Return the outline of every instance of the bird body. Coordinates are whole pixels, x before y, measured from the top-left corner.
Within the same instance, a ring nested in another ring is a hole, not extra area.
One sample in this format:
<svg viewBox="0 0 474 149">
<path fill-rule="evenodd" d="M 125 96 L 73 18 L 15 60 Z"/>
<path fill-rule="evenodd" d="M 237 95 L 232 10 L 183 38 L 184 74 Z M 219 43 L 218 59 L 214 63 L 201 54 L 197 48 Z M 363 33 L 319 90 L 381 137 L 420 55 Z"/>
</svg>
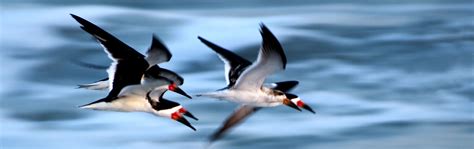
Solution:
<svg viewBox="0 0 474 149">
<path fill-rule="evenodd" d="M 109 92 L 107 96 L 103 98 L 82 106 L 79 108 L 87 109 L 126 112 L 146 112 L 161 117 L 167 117 L 177 121 L 189 127 L 194 130 L 197 130 L 182 116 L 185 115 L 197 120 L 191 113 L 187 111 L 178 103 L 167 100 L 163 98 L 164 93 L 168 90 L 175 92 L 190 98 L 192 98 L 177 86 L 183 83 L 183 78 L 171 71 L 165 69 L 159 68 L 157 64 L 162 62 L 166 62 L 170 60 L 171 54 L 165 46 L 153 35 L 152 44 L 148 51 L 146 56 L 141 54 L 109 33 L 92 23 L 78 16 L 71 14 L 72 17 L 82 25 L 81 28 L 96 38 L 100 43 L 111 60 L 113 61 L 107 70 L 108 78 L 99 81 L 91 84 L 81 85 L 93 89 L 103 89 L 105 85 L 109 88 Z M 158 94 L 159 98 L 153 99 L 150 94 Z"/>
<path fill-rule="evenodd" d="M 280 105 L 282 105 L 284 100 L 286 99 L 284 95 L 279 93 L 281 93 L 282 92 L 265 87 L 260 88 L 262 89 L 254 90 L 247 90 L 229 89 L 221 90 L 213 92 L 205 93 L 199 95 L 209 97 L 216 98 L 222 100 L 226 100 L 237 103 L 245 105 L 248 105 L 258 107 L 272 107 Z"/>
<path fill-rule="evenodd" d="M 225 65 L 224 69 L 227 85 L 225 88 L 214 91 L 201 94 L 198 96 L 205 96 L 238 103 L 241 105 L 235 112 L 228 117 L 217 131 L 211 136 L 210 141 L 211 142 L 215 141 L 223 136 L 227 131 L 235 126 L 249 116 L 263 107 L 273 107 L 281 105 L 286 105 L 297 110 L 301 111 L 295 103 L 290 100 L 282 90 L 288 91 L 297 85 L 297 81 L 290 81 L 273 84 L 273 87 L 266 87 L 264 84 L 266 77 L 276 72 L 285 70 L 287 61 L 284 51 L 279 42 L 267 27 L 262 23 L 260 31 L 262 38 L 262 44 L 256 61 L 253 63 L 243 58 L 232 52 L 210 42 L 198 36 L 198 39 L 216 52 Z"/>
<path fill-rule="evenodd" d="M 128 112 L 149 112 L 153 111 L 149 103 L 145 100 L 143 96 L 132 95 L 129 95 L 125 96 L 120 96 L 116 98 L 119 98 L 110 102 L 100 102 L 80 107 L 80 108 L 84 109 L 101 110 L 107 111 Z"/>
</svg>

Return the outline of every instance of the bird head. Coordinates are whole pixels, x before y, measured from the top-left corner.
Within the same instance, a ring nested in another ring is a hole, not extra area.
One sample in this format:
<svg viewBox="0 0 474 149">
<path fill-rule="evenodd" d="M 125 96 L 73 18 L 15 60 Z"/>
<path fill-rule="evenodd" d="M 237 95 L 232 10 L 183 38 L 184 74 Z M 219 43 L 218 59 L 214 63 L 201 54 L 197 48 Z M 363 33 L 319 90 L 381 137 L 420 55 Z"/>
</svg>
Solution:
<svg viewBox="0 0 474 149">
<path fill-rule="evenodd" d="M 298 107 L 302 108 L 309 111 L 314 114 L 315 114 L 315 112 L 311 107 L 306 104 L 297 96 L 293 94 L 286 93 L 286 97 L 294 104 Z"/>
<path fill-rule="evenodd" d="M 298 108 L 298 106 L 289 99 L 286 96 L 284 92 L 277 90 L 273 90 L 273 94 L 275 97 L 276 98 L 281 101 L 282 101 L 283 104 L 288 106 L 299 111 L 300 111 L 302 110 Z"/>
<path fill-rule="evenodd" d="M 167 86 L 168 90 L 175 92 L 184 96 L 190 99 L 192 99 L 192 97 L 185 92 L 180 88 L 178 87 L 176 83 L 171 83 Z"/>
</svg>

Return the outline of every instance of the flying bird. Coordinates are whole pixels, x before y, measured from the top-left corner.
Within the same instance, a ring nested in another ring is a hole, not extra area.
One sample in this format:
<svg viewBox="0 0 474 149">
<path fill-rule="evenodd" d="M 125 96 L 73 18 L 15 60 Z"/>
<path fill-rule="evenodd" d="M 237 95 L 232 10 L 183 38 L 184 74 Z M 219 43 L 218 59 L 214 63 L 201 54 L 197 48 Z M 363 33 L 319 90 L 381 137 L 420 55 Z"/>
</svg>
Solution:
<svg viewBox="0 0 474 149">
<path fill-rule="evenodd" d="M 156 35 L 153 35 L 151 44 L 146 53 L 146 55 L 145 60 L 150 64 L 156 64 L 151 66 L 145 73 L 152 75 L 153 72 L 160 72 L 160 75 L 177 82 L 174 82 L 182 86 L 183 80 L 182 78 L 177 78 L 178 76 L 175 72 L 162 68 L 159 67 L 158 64 L 170 61 L 172 55 L 168 48 L 160 41 Z M 78 88 L 81 88 L 95 90 L 104 90 L 108 88 L 111 89 L 109 85 L 109 78 L 105 78 L 88 84 L 82 84 L 78 85 Z M 102 68 L 105 66 L 100 66 L 92 64 L 85 63 L 83 62 L 79 62 L 78 64 L 89 67 L 94 68 Z"/>
<path fill-rule="evenodd" d="M 246 59 L 230 51 L 201 37 L 197 38 L 207 46 L 216 52 L 221 60 L 225 63 L 225 75 L 227 86 L 219 90 L 227 89 L 233 86 L 243 71 L 247 69 L 252 63 Z M 299 82 L 293 80 L 291 81 L 285 81 L 272 83 L 266 86 L 266 87 L 281 91 L 286 94 L 299 84 Z M 314 110 L 299 98 L 290 98 L 291 101 L 298 106 L 311 112 L 315 114 Z"/>
<path fill-rule="evenodd" d="M 174 73 L 170 79 L 166 77 L 170 71 L 168 70 L 159 68 L 156 64 L 164 61 L 168 61 L 171 56 L 170 52 L 164 54 L 155 48 L 150 48 L 147 53 L 146 57 L 97 26 L 86 20 L 73 14 L 70 15 L 82 25 L 81 28 L 96 38 L 104 48 L 104 50 L 113 61 L 109 68 L 107 69 L 108 79 L 103 79 L 102 81 L 108 80 L 109 93 L 106 97 L 82 106 L 79 108 L 99 110 L 122 111 L 129 112 L 133 111 L 144 112 L 149 112 L 159 116 L 164 116 L 157 113 L 153 105 L 160 105 L 155 102 L 150 102 L 150 98 L 148 93 L 155 91 L 161 92 L 160 98 L 166 90 L 170 90 L 190 98 L 192 98 L 179 88 L 177 84 L 182 84 L 183 80 L 180 76 Z M 186 125 L 182 119 L 175 119 Z M 168 111 L 171 109 L 163 109 Z M 152 44 L 152 47 L 157 47 Z"/>
<path fill-rule="evenodd" d="M 284 70 L 286 66 L 286 57 L 282 47 L 277 39 L 265 25 L 261 23 L 261 28 L 260 32 L 263 40 L 256 62 L 252 63 L 234 53 L 208 41 L 201 37 L 198 37 L 201 41 L 216 52 L 221 60 L 225 63 L 225 74 L 227 86 L 214 92 L 203 93 L 197 96 L 203 96 L 232 101 L 241 104 L 241 105 L 210 138 L 210 143 L 220 138 L 231 128 L 255 112 L 264 107 L 271 107 L 278 106 L 283 104 L 291 107 L 297 110 L 300 110 L 296 104 L 286 96 L 286 92 L 295 87 L 299 83 L 296 81 L 290 81 L 273 83 L 270 87 L 264 86 L 263 82 L 267 76 L 276 72 Z"/>
</svg>

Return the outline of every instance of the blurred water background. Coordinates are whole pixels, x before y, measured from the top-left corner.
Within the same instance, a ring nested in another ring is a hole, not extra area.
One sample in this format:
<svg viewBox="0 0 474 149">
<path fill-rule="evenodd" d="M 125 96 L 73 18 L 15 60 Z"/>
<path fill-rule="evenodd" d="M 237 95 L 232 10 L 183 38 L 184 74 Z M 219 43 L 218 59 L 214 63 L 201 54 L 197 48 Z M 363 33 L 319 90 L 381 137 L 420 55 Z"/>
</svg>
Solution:
<svg viewBox="0 0 474 149">
<path fill-rule="evenodd" d="M 70 17 L 69 12 L 78 15 L 102 27 L 142 53 L 148 48 L 153 32 L 163 40 L 174 55 L 171 62 L 161 65 L 181 74 L 186 80 L 182 88 L 191 94 L 214 90 L 224 87 L 223 64 L 213 52 L 197 40 L 198 34 L 253 61 L 256 56 L 261 39 L 258 31 L 260 22 L 265 23 L 279 39 L 286 51 L 289 63 L 286 71 L 272 76 L 266 81 L 300 80 L 300 85 L 292 92 L 297 94 L 317 111 L 316 115 L 306 112 L 298 112 L 286 107 L 269 108 L 258 112 L 224 138 L 212 146 L 213 148 L 334 149 L 362 149 L 369 148 L 392 149 L 408 148 L 425 149 L 474 149 L 474 82 L 474 5 L 472 0 L 389 0 L 385 1 L 313 0 L 292 1 L 248 0 L 221 1 L 215 0 L 181 0 L 177 1 L 133 0 L 108 1 L 82 0 L 67 1 L 57 0 L 2 0 L 0 8 L 0 59 L 2 66 L 0 70 L 0 148 L 171 148 L 202 148 L 207 142 L 207 138 L 235 108 L 237 104 L 206 98 L 195 98 L 191 100 L 169 93 L 165 96 L 184 105 L 201 120 L 193 123 L 198 130 L 196 133 L 176 122 L 144 113 L 125 113 L 81 110 L 76 107 L 105 96 L 107 92 L 76 89 L 77 84 L 93 82 L 106 76 L 106 71 L 79 66 L 75 62 L 84 62 L 101 65 L 109 65 L 110 61 L 97 42 L 88 34 L 80 29 L 78 23 Z"/>
</svg>

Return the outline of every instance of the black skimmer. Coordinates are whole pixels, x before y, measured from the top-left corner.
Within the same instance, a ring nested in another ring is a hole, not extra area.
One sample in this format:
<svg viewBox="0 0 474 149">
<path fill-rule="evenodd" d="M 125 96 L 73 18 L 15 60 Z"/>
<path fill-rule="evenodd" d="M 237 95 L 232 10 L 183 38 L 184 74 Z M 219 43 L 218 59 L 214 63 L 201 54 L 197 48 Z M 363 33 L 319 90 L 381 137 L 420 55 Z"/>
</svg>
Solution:
<svg viewBox="0 0 474 149">
<path fill-rule="evenodd" d="M 163 94 L 168 90 L 170 90 L 190 98 L 192 98 L 179 88 L 177 84 L 183 84 L 183 78 L 173 72 L 165 69 L 160 68 L 155 64 L 165 61 L 169 61 L 171 54 L 154 49 L 153 47 L 163 47 L 163 45 L 156 46 L 155 37 L 151 47 L 148 51 L 146 57 L 97 26 L 86 20 L 71 13 L 72 17 L 82 25 L 81 28 L 95 37 L 101 44 L 106 52 L 113 62 L 107 71 L 108 75 L 108 79 L 100 80 L 109 82 L 108 88 L 110 89 L 109 94 L 104 98 L 79 107 L 81 108 L 99 110 L 130 112 L 146 112 L 163 117 L 169 117 L 186 125 L 192 129 L 196 130 L 188 121 L 181 116 L 184 115 L 197 120 L 194 116 L 180 105 L 174 102 L 162 98 Z M 152 99 L 150 93 L 159 93 L 160 99 L 156 100 Z"/>
<path fill-rule="evenodd" d="M 219 90 L 227 89 L 233 86 L 242 72 L 248 68 L 252 63 L 246 59 L 230 51 L 201 37 L 197 38 L 207 46 L 216 52 L 221 60 L 225 63 L 225 75 L 227 86 Z M 286 94 L 292 89 L 297 86 L 299 82 L 294 80 L 292 81 L 285 81 L 272 83 L 266 86 L 267 87 L 284 92 Z M 293 103 L 304 109 L 314 113 L 311 107 L 306 104 L 299 98 L 290 99 Z"/>
<path fill-rule="evenodd" d="M 216 91 L 197 95 L 200 96 L 206 96 L 236 102 L 242 104 L 224 123 L 221 128 L 214 133 L 210 139 L 210 143 L 220 138 L 228 130 L 240 122 L 253 113 L 264 107 L 271 107 L 284 104 L 293 108 L 299 110 L 297 103 L 286 96 L 287 92 L 296 86 L 299 82 L 295 81 L 290 81 L 273 83 L 271 87 L 264 86 L 263 82 L 267 76 L 275 72 L 284 70 L 286 66 L 286 57 L 282 47 L 276 38 L 264 24 L 261 24 L 261 28 L 260 32 L 263 40 L 257 60 L 253 64 L 249 61 L 229 51 L 200 37 L 198 37 L 201 41 L 216 52 L 220 58 L 225 64 L 225 74 L 227 85 L 225 88 Z M 305 109 L 310 106 L 304 106 Z"/>
<path fill-rule="evenodd" d="M 141 79 L 144 73 L 150 66 L 154 65 L 147 62 L 145 56 L 141 54 L 126 44 L 121 41 L 102 29 L 90 22 L 78 16 L 71 14 L 74 19 L 82 25 L 81 28 L 90 34 L 98 40 L 103 47 L 105 52 L 108 54 L 109 58 L 113 60 L 112 64 L 110 66 L 107 70 L 109 80 L 114 80 L 109 82 L 110 90 L 109 95 L 105 98 L 100 100 L 105 101 L 110 101 L 114 98 L 120 93 L 121 89 L 128 85 L 136 84 L 140 84 Z"/>
<path fill-rule="evenodd" d="M 159 40 L 157 36 L 153 34 L 151 46 L 147 49 L 145 60 L 150 64 L 155 64 L 157 65 L 150 65 L 151 67 L 144 73 L 153 73 L 147 71 L 154 70 L 160 70 L 159 73 L 164 75 L 162 76 L 169 77 L 170 80 L 180 81 L 179 85 L 182 85 L 182 78 L 175 78 L 177 77 L 176 73 L 166 69 L 160 68 L 157 64 L 164 63 L 162 62 L 167 62 L 171 59 L 172 55 L 168 48 Z M 105 78 L 88 84 L 82 84 L 78 85 L 78 88 L 81 88 L 95 90 L 104 90 L 108 88 L 110 89 L 109 86 L 109 78 Z M 94 68 L 103 68 L 103 66 L 99 66 L 80 62 L 79 64 Z M 93 25 L 99 29 L 98 27 Z"/>
<path fill-rule="evenodd" d="M 168 52 L 161 52 L 169 50 L 157 50 L 153 47 L 165 47 L 160 42 L 153 42 L 151 47 L 148 51 L 146 57 L 118 39 L 92 23 L 84 19 L 73 14 L 71 16 L 82 25 L 81 28 L 95 37 L 101 44 L 104 48 L 104 50 L 113 61 L 107 71 L 109 80 L 109 93 L 106 97 L 79 107 L 86 108 L 108 110 L 102 107 L 109 107 L 110 109 L 119 111 L 121 110 L 113 107 L 115 102 L 119 97 L 135 91 L 140 90 L 143 101 L 145 101 L 145 93 L 163 84 L 164 80 L 168 80 L 165 78 L 159 78 L 158 72 L 169 72 L 164 69 L 160 69 L 156 64 L 163 61 L 169 61 L 172 55 Z M 168 86 L 169 90 L 179 93 L 189 98 L 192 98 L 179 88 L 175 82 L 171 82 Z M 179 84 L 182 84 L 183 80 L 180 76 L 174 73 L 176 79 Z M 149 74 L 145 74 L 146 71 L 154 72 Z M 160 46 L 153 46 L 157 44 L 161 44 Z M 123 102 L 127 100 L 119 100 Z M 153 80 L 151 81 L 145 81 L 147 80 Z M 148 84 L 147 82 L 153 82 Z M 126 112 L 128 109 L 124 109 Z M 161 54 L 165 56 L 160 56 Z"/>
<path fill-rule="evenodd" d="M 190 117 L 195 120 L 199 120 L 197 118 L 181 105 L 175 102 L 163 98 L 164 93 L 169 90 L 179 93 L 190 98 L 190 96 L 180 89 L 176 85 L 173 81 L 163 78 L 147 78 L 148 81 L 155 79 L 155 82 L 150 82 L 146 84 L 130 85 L 125 87 L 116 98 L 109 102 L 100 102 L 80 107 L 85 109 L 102 110 L 110 111 L 127 112 L 144 112 L 152 114 L 161 117 L 170 118 L 179 122 L 187 126 L 195 131 L 197 130 L 182 116 Z M 153 99 L 151 95 L 160 97 L 157 99 Z M 160 84 L 160 86 L 156 87 L 155 84 Z M 164 81 L 166 85 L 161 85 Z"/>
</svg>

